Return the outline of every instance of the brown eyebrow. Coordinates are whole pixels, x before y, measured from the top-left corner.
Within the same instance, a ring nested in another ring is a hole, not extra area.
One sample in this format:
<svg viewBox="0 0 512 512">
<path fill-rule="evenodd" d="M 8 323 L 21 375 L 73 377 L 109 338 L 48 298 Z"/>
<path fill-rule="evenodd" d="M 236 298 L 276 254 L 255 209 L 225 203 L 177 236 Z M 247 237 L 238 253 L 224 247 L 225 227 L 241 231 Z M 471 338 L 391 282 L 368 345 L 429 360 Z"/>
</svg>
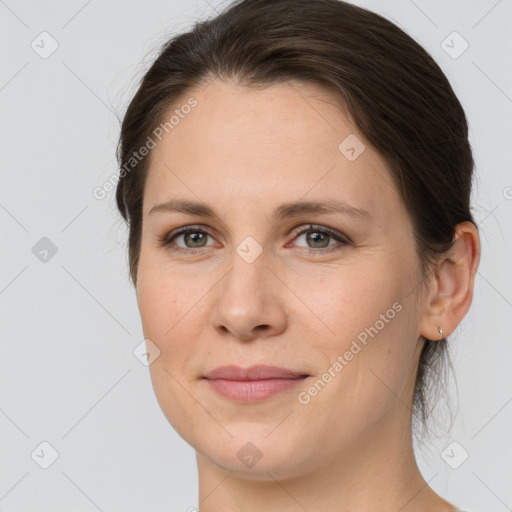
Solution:
<svg viewBox="0 0 512 512">
<path fill-rule="evenodd" d="M 359 218 L 365 218 L 371 221 L 372 217 L 368 211 L 362 208 L 357 208 L 339 200 L 330 199 L 318 202 L 311 201 L 291 202 L 282 204 L 274 210 L 272 216 L 275 221 L 279 221 L 289 217 L 298 216 L 304 214 L 330 214 L 339 213 Z M 197 216 L 215 218 L 220 220 L 220 217 L 215 210 L 204 203 L 186 200 L 172 200 L 155 205 L 151 208 L 148 215 L 158 212 L 178 212 Z"/>
</svg>

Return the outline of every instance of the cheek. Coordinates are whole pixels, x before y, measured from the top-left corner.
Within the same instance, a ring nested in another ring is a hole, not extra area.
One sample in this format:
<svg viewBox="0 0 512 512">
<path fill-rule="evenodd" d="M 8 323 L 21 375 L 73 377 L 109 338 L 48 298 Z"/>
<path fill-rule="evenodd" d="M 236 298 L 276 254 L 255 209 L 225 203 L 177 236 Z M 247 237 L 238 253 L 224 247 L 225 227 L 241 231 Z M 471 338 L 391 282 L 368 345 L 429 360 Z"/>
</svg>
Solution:
<svg viewBox="0 0 512 512">
<path fill-rule="evenodd" d="M 200 305 L 193 307 L 197 301 L 192 293 L 187 293 L 187 286 L 174 276 L 172 282 L 160 268 L 152 272 L 147 265 L 143 277 L 138 281 L 137 292 L 137 300 L 141 317 L 144 336 L 156 344 L 161 352 L 149 367 L 150 375 L 155 396 L 163 413 L 176 432 L 188 442 L 194 442 L 187 437 L 194 431 L 194 420 L 201 413 L 197 409 L 197 404 L 189 395 L 187 379 L 183 373 L 193 354 L 193 339 L 198 335 L 194 330 L 195 322 L 191 321 Z"/>
<path fill-rule="evenodd" d="M 314 324 L 306 317 L 303 327 L 309 334 L 308 344 L 325 355 L 325 368 L 319 368 L 319 377 L 330 368 L 335 377 L 323 388 L 319 384 L 323 397 L 312 401 L 328 403 L 350 404 L 354 414 L 371 414 L 389 406 L 391 402 L 396 401 L 395 393 L 399 394 L 404 388 L 415 368 L 415 319 L 413 294 L 404 293 L 409 283 L 406 268 L 400 274 L 387 265 L 381 266 L 374 265 L 356 272 L 339 272 L 335 279 L 318 278 L 315 288 L 300 288 L 300 282 L 296 280 L 295 285 L 306 302 L 311 305 L 315 313 Z M 313 336 L 311 326 L 320 324 L 318 318 L 329 327 L 325 336 Z M 347 413 L 344 407 L 341 414 Z M 331 367 L 338 361 L 336 368 Z M 397 275 L 403 279 L 397 281 Z M 321 415 L 321 407 L 317 412 Z"/>
<path fill-rule="evenodd" d="M 165 382 L 165 386 L 173 388 L 177 385 L 166 371 L 183 383 L 195 377 L 189 373 L 196 367 L 190 364 L 199 354 L 206 357 L 198 347 L 206 326 L 208 326 L 208 316 L 211 305 L 208 292 L 216 284 L 208 273 L 203 278 L 196 274 L 191 273 L 191 269 L 179 272 L 174 268 L 169 268 L 167 261 L 158 255 L 146 258 L 138 276 L 137 299 L 144 336 L 156 344 L 160 351 L 160 355 L 150 367 L 152 378 L 158 376 L 158 382 Z M 176 388 L 176 394 L 180 389 Z"/>
<path fill-rule="evenodd" d="M 363 265 L 320 270 L 314 275 L 286 276 L 290 288 L 301 301 L 296 301 L 292 295 L 291 299 L 295 304 L 296 321 L 303 324 L 303 328 L 310 330 L 314 328 L 321 329 L 322 337 L 313 337 L 310 341 L 318 340 L 321 344 L 329 343 L 342 350 L 344 345 L 379 320 L 381 314 L 385 314 L 400 297 L 399 285 L 385 277 L 393 274 L 388 269 L 374 263 L 370 266 Z M 392 310 L 390 315 L 396 312 Z"/>
<path fill-rule="evenodd" d="M 173 296 L 170 290 L 155 273 L 151 274 L 146 271 L 143 278 L 138 278 L 137 293 L 137 300 L 145 337 L 156 340 L 161 338 L 162 334 L 172 326 L 172 313 L 175 309 L 177 298 Z"/>
<path fill-rule="evenodd" d="M 307 418 L 313 418 L 334 444 L 339 443 L 340 448 L 351 443 L 365 432 L 378 427 L 388 415 L 400 409 L 406 410 L 406 406 L 410 401 L 407 393 L 411 388 L 411 377 L 415 367 L 413 339 L 410 343 L 406 339 L 407 321 L 404 308 L 379 330 L 380 322 L 376 325 L 370 310 L 363 314 L 369 319 L 365 327 L 358 329 L 355 336 L 348 334 L 338 336 L 337 341 L 321 348 L 327 353 L 330 364 L 320 371 L 306 391 L 307 395 L 301 397 L 303 401 L 309 400 L 309 404 L 299 406 L 305 409 L 299 409 Z M 363 333 L 364 337 L 357 338 L 357 333 Z M 359 311 L 360 320 L 364 315 Z M 365 338 L 365 344 L 359 340 Z"/>
<path fill-rule="evenodd" d="M 165 260 L 158 254 L 151 254 L 151 250 L 142 250 L 137 281 L 137 301 L 145 334 L 149 337 L 153 336 L 162 342 L 170 336 L 176 330 L 176 326 L 182 327 L 187 321 L 187 314 L 194 312 L 194 307 L 200 296 L 201 286 L 196 278 L 186 278 L 167 268 Z"/>
</svg>

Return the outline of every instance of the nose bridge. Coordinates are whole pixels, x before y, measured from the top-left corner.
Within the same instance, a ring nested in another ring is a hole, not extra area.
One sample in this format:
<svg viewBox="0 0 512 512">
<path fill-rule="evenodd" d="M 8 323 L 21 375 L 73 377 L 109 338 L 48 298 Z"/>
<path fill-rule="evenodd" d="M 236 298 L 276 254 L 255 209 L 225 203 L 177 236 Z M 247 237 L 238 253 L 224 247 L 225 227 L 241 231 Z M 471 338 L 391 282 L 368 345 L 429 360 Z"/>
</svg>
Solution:
<svg viewBox="0 0 512 512">
<path fill-rule="evenodd" d="M 262 307 L 265 300 L 265 292 L 269 290 L 265 285 L 268 278 L 269 271 L 267 268 L 268 258 L 263 252 L 262 248 L 258 251 L 253 243 L 242 242 L 237 246 L 233 252 L 229 262 L 230 270 L 226 276 L 222 289 L 222 297 L 232 301 L 239 307 L 240 311 L 247 310 L 250 308 Z"/>
<path fill-rule="evenodd" d="M 265 330 L 273 333 L 282 331 L 285 321 L 284 312 L 274 288 L 278 283 L 272 282 L 275 278 L 267 267 L 268 262 L 268 256 L 260 245 L 253 239 L 244 239 L 233 251 L 229 261 L 229 270 L 222 281 L 217 294 L 217 302 L 213 310 L 212 324 L 218 329 L 230 331 L 235 336 L 246 339 L 253 337 L 261 327 L 265 325 Z"/>
</svg>

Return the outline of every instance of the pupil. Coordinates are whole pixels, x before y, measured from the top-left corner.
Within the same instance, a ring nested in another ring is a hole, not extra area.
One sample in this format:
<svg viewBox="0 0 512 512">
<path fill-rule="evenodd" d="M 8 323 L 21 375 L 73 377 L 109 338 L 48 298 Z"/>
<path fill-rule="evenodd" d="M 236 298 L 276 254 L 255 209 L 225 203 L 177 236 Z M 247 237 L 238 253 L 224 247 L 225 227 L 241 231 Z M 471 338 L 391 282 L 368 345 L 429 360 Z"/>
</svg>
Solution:
<svg viewBox="0 0 512 512">
<path fill-rule="evenodd" d="M 203 233 L 193 233 L 191 234 L 189 233 L 185 236 L 191 238 L 193 243 L 197 242 L 198 241 L 200 242 L 204 235 Z"/>
<path fill-rule="evenodd" d="M 318 237 L 320 237 L 320 239 L 324 238 L 324 242 L 328 240 L 328 237 L 321 233 L 316 232 L 312 232 L 313 234 L 307 236 L 308 242 L 308 244 L 311 240 L 314 244 L 319 242 Z M 324 247 L 328 245 L 328 244 L 323 243 L 325 244 L 320 245 L 320 247 Z M 321 239 L 320 242 L 321 244 Z"/>
</svg>

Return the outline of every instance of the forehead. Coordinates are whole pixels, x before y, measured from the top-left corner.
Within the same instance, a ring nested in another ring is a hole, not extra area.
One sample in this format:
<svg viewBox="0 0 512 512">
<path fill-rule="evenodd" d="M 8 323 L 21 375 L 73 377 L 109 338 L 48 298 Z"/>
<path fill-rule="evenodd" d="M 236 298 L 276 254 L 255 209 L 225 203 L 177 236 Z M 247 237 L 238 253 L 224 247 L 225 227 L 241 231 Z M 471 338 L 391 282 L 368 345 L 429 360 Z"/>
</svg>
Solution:
<svg viewBox="0 0 512 512">
<path fill-rule="evenodd" d="M 364 138 L 330 93 L 313 85 L 288 82 L 273 85 L 260 89 L 250 88 L 231 83 L 214 81 L 208 86 L 192 90 L 172 107 L 172 112 L 194 99 L 196 104 L 185 112 L 150 153 L 150 166 L 145 189 L 144 212 L 145 216 L 153 204 L 177 196 L 192 199 L 212 198 L 208 203 L 218 199 L 218 207 L 226 206 L 225 201 L 233 202 L 242 197 L 245 205 L 282 202 L 302 199 L 338 198 L 382 216 L 387 207 L 395 208 L 399 199 L 386 163 Z"/>
</svg>

